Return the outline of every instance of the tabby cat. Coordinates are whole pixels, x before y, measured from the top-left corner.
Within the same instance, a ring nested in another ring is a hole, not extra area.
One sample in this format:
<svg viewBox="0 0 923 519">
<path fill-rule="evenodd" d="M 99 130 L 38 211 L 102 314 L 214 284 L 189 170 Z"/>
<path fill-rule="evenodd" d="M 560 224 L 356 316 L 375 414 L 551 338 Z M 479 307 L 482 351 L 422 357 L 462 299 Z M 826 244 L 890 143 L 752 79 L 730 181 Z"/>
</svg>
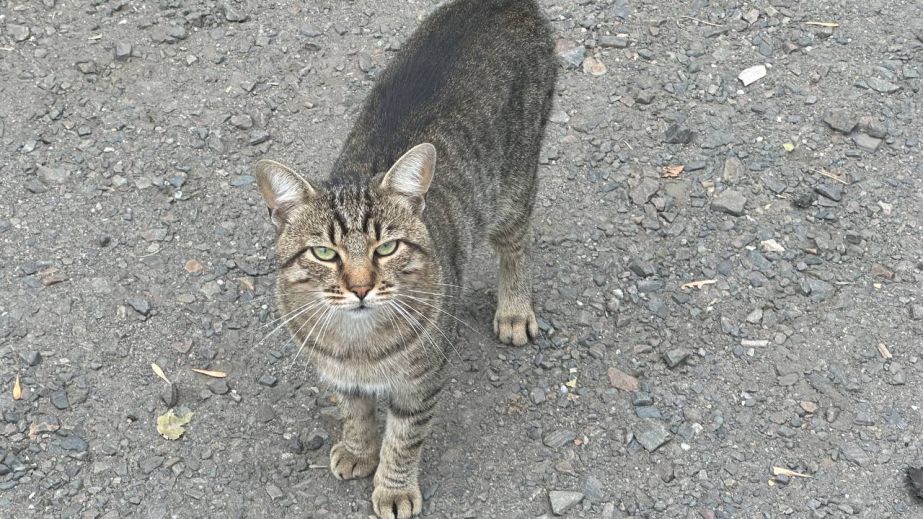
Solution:
<svg viewBox="0 0 923 519">
<path fill-rule="evenodd" d="M 255 165 L 258 184 L 277 230 L 279 307 L 295 339 L 307 350 L 322 379 L 335 389 L 344 421 L 341 440 L 330 450 L 330 468 L 338 479 L 373 476 L 372 508 L 382 518 L 407 518 L 420 513 L 423 501 L 417 480 L 420 454 L 455 350 L 456 311 L 473 252 L 488 240 L 500 255 L 498 302 L 492 326 L 502 342 L 522 346 L 539 332 L 532 308 L 529 266 L 530 216 L 535 198 L 537 161 L 552 99 L 557 67 L 548 28 L 534 0 L 459 0 L 436 10 L 420 27 L 386 69 L 373 88 L 326 182 L 309 182 L 279 162 L 264 160 Z M 387 421 L 381 438 L 376 423 L 376 398 L 387 400 Z"/>
</svg>

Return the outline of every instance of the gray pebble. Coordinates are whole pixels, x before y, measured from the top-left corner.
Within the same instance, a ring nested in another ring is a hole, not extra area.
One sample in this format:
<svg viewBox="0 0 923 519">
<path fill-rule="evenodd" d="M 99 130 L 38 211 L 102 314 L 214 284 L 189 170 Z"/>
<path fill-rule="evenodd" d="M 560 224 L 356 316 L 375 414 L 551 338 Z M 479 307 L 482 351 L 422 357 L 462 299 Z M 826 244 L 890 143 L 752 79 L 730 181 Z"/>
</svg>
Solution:
<svg viewBox="0 0 923 519">
<path fill-rule="evenodd" d="M 269 387 L 272 387 L 276 385 L 278 381 L 277 377 L 270 374 L 265 374 L 258 378 L 257 382 L 261 385 Z"/>
<path fill-rule="evenodd" d="M 675 348 L 664 353 L 663 357 L 668 367 L 672 369 L 684 362 L 692 353 L 690 350 L 683 348 Z"/>
<path fill-rule="evenodd" d="M 15 42 L 21 42 L 30 38 L 31 32 L 30 28 L 28 26 L 15 24 L 7 24 L 6 29 L 12 37 Z"/>
<path fill-rule="evenodd" d="M 727 189 L 720 194 L 713 200 L 711 205 L 712 209 L 735 216 L 743 216 L 747 200 L 740 192 L 732 189 Z"/>
<path fill-rule="evenodd" d="M 556 449 L 572 441 L 576 438 L 576 431 L 560 429 L 545 434 L 542 439 L 544 445 L 550 448 Z"/>
<path fill-rule="evenodd" d="M 678 124 L 671 124 L 665 132 L 663 139 L 665 143 L 672 144 L 687 144 L 691 142 L 694 136 L 694 132 L 693 131 Z"/>
<path fill-rule="evenodd" d="M 52 393 L 50 398 L 51 402 L 57 409 L 62 410 L 67 409 L 70 405 L 68 398 L 67 392 L 64 390 L 59 390 Z"/>
<path fill-rule="evenodd" d="M 579 503 L 584 499 L 584 494 L 580 492 L 570 491 L 549 491 L 549 499 L 552 511 L 555 515 L 563 515 Z"/>
<path fill-rule="evenodd" d="M 207 385 L 208 389 L 213 393 L 217 395 L 224 395 L 228 393 L 230 389 L 227 383 L 224 379 L 217 379 L 210 381 Z"/>
<path fill-rule="evenodd" d="M 670 440 L 671 436 L 663 424 L 658 421 L 647 419 L 643 419 L 633 428 L 634 436 L 643 447 L 650 452 L 655 451 Z"/>
<path fill-rule="evenodd" d="M 38 365 L 42 361 L 42 357 L 39 351 L 27 351 L 25 352 L 20 352 L 19 355 L 23 362 L 24 362 L 29 366 L 34 366 Z"/>
<path fill-rule="evenodd" d="M 140 298 L 131 298 L 126 301 L 130 307 L 140 314 L 144 316 L 148 316 L 152 310 L 150 303 L 146 299 Z"/>
</svg>

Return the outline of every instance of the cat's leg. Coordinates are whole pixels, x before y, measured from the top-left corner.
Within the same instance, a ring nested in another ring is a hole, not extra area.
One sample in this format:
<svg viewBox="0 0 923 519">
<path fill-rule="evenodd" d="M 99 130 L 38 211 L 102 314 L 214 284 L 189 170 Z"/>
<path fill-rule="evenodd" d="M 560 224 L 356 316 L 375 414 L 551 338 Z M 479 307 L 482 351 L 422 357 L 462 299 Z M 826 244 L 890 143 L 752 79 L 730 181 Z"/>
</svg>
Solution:
<svg viewBox="0 0 923 519">
<path fill-rule="evenodd" d="M 366 477 L 374 471 L 379 461 L 379 443 L 375 411 L 375 397 L 370 395 L 338 394 L 338 407 L 343 418 L 343 428 L 341 440 L 330 450 L 330 467 L 335 476 L 339 479 L 349 479 Z"/>
<path fill-rule="evenodd" d="M 491 241 L 500 256 L 500 265 L 497 309 L 493 321 L 494 330 L 501 342 L 521 346 L 538 335 L 538 324 L 532 307 L 531 279 L 529 259 L 532 235 L 530 224 L 526 221 L 491 237 Z"/>
<path fill-rule="evenodd" d="M 422 383 L 416 387 L 393 394 L 389 407 L 387 421 L 380 456 L 381 461 L 374 477 L 374 489 L 372 497 L 374 511 L 382 519 L 406 519 L 421 513 L 423 501 L 418 482 L 419 461 L 423 443 L 430 430 L 430 424 L 442 385 L 442 381 L 433 379 L 432 386 Z"/>
</svg>

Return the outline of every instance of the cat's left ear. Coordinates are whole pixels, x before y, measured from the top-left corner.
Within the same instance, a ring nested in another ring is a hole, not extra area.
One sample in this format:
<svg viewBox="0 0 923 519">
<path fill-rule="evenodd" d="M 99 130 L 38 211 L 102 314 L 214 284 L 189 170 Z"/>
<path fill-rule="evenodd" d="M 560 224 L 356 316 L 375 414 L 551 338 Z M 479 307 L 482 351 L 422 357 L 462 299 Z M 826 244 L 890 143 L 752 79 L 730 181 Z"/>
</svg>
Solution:
<svg viewBox="0 0 923 519">
<path fill-rule="evenodd" d="M 418 211 L 422 211 L 424 204 L 424 197 L 430 187 L 434 173 L 436 158 L 436 149 L 431 143 L 423 143 L 414 147 L 401 156 L 383 177 L 379 186 L 384 192 L 394 194 L 406 199 Z"/>
</svg>

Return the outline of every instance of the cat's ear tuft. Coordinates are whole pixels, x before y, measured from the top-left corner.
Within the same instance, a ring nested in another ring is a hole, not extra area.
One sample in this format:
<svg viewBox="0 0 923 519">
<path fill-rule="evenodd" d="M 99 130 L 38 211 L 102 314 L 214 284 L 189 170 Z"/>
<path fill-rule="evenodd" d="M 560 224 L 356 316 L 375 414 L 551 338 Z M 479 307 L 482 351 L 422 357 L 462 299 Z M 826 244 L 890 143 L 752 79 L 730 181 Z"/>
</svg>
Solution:
<svg viewBox="0 0 923 519">
<path fill-rule="evenodd" d="M 399 158 L 382 179 L 380 186 L 382 190 L 407 198 L 420 211 L 423 206 L 423 199 L 430 187 L 434 173 L 436 158 L 436 149 L 431 143 L 422 143 L 412 148 Z"/>
<path fill-rule="evenodd" d="M 271 160 L 261 160 L 256 165 L 255 169 L 258 186 L 269 210 L 270 217 L 275 225 L 280 229 L 287 223 L 293 209 L 314 197 L 317 193 L 308 182 L 288 167 Z"/>
</svg>

